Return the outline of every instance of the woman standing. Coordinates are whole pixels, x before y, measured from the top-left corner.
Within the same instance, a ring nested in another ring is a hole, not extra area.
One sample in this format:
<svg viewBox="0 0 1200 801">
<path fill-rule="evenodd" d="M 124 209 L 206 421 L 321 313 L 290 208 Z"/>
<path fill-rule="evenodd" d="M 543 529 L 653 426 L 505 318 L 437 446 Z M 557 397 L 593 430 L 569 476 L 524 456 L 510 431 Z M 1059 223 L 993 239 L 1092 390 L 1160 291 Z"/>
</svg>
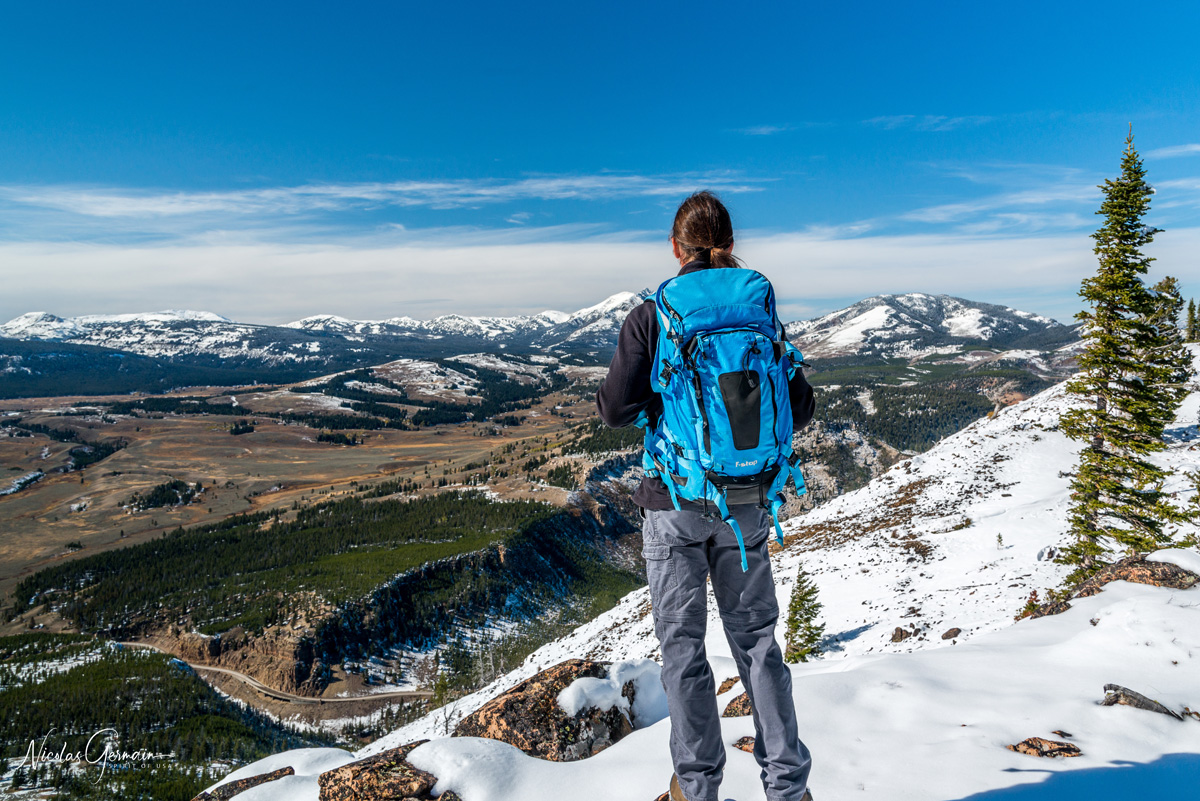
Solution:
<svg viewBox="0 0 1200 801">
<path fill-rule="evenodd" d="M 670 748 L 675 771 L 671 784 L 671 801 L 717 801 L 725 760 L 713 677 L 704 646 L 707 613 L 707 579 L 711 581 L 726 636 L 752 708 L 756 734 L 754 751 L 768 801 L 804 801 L 812 798 L 806 787 L 812 758 L 798 735 L 790 674 L 775 638 L 778 607 L 767 547 L 772 520 L 760 503 L 731 503 L 727 508 L 741 530 L 746 557 L 745 569 L 735 533 L 727 522 L 712 517 L 700 503 L 672 498 L 661 478 L 647 475 L 633 496 L 643 513 L 643 539 L 655 629 L 662 651 L 662 681 L 666 691 L 671 722 Z M 596 396 L 600 417 L 609 427 L 624 427 L 636 422 L 643 411 L 652 421 L 662 415 L 662 397 L 652 388 L 655 349 L 659 334 L 655 303 L 648 299 L 625 319 L 608 373 Z M 739 267 L 731 252 L 734 242 L 731 218 L 723 205 L 712 193 L 700 192 L 688 197 L 677 210 L 670 238 L 681 276 L 699 270 Z M 812 389 L 799 369 L 787 384 L 794 430 L 810 422 L 815 406 Z"/>
</svg>

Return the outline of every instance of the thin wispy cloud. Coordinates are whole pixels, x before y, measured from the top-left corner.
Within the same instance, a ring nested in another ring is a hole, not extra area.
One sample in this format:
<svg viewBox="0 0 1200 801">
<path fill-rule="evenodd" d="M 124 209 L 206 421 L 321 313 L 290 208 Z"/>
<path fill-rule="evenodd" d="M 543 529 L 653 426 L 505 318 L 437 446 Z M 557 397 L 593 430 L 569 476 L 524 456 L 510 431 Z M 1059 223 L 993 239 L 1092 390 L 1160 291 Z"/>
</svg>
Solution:
<svg viewBox="0 0 1200 801">
<path fill-rule="evenodd" d="M 889 130 L 905 129 L 909 130 L 935 132 L 944 132 L 966 127 L 978 126 L 992 121 L 994 117 L 984 116 L 959 116 L 955 117 L 936 115 L 891 115 L 871 118 L 863 121 L 865 124 Z"/>
<path fill-rule="evenodd" d="M 1191 143 L 1149 150 L 1145 155 L 1146 158 L 1155 159 L 1164 159 L 1188 156 L 1200 155 L 1200 143 Z"/>
<path fill-rule="evenodd" d="M 1018 162 L 988 162 L 970 163 L 948 162 L 929 162 L 927 166 L 948 176 L 962 179 L 974 184 L 989 185 L 1019 189 L 1035 186 L 1081 183 L 1084 178 L 1091 180 L 1080 167 L 1056 164 Z"/>
<path fill-rule="evenodd" d="M 1200 177 L 1188 177 L 1186 178 L 1172 179 L 1155 184 L 1155 197 L 1154 202 L 1155 208 L 1162 209 L 1200 208 Z"/>
<path fill-rule="evenodd" d="M 1016 192 L 1000 193 L 975 200 L 922 207 L 900 215 L 900 219 L 917 222 L 939 224 L 961 221 L 984 213 L 1023 207 L 1046 207 L 1057 203 L 1080 204 L 1093 202 L 1098 199 L 1098 191 L 1093 184 L 1065 184 Z"/>
<path fill-rule="evenodd" d="M 792 130 L 794 126 L 784 125 L 759 125 L 736 129 L 736 132 L 749 136 L 770 136 Z"/>
<path fill-rule="evenodd" d="M 162 191 L 71 186 L 0 186 L 0 200 L 4 205 L 42 208 L 96 218 L 153 218 L 215 214 L 264 214 L 287 215 L 385 207 L 422 207 L 448 209 L 533 200 L 607 200 L 634 197 L 671 197 L 687 194 L 700 185 L 728 193 L 760 191 L 769 179 L 751 179 L 725 172 L 658 175 L 605 174 L 532 177 L 513 181 L 485 180 L 410 181 L 303 185 L 214 192 L 192 191 Z"/>
</svg>

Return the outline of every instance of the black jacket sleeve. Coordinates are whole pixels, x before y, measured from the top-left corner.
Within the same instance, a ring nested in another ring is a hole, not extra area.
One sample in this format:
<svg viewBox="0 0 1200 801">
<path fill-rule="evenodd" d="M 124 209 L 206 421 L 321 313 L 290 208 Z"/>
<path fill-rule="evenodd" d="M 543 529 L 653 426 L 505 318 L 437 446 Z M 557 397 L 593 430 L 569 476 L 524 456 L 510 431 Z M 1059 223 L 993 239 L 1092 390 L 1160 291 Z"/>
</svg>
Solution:
<svg viewBox="0 0 1200 801">
<path fill-rule="evenodd" d="M 657 334 L 652 303 L 644 303 L 632 310 L 623 323 L 618 339 L 617 348 L 611 361 L 607 375 L 599 387 L 596 398 L 600 418 L 608 426 L 618 428 L 631 425 L 644 408 L 653 414 L 656 407 L 661 407 L 661 398 L 651 387 L 652 360 Z"/>
<path fill-rule="evenodd" d="M 815 403 L 814 390 L 803 375 L 802 368 L 797 368 L 796 372 L 789 382 L 789 395 L 793 419 L 793 430 L 799 430 L 811 421 L 815 413 Z"/>
</svg>

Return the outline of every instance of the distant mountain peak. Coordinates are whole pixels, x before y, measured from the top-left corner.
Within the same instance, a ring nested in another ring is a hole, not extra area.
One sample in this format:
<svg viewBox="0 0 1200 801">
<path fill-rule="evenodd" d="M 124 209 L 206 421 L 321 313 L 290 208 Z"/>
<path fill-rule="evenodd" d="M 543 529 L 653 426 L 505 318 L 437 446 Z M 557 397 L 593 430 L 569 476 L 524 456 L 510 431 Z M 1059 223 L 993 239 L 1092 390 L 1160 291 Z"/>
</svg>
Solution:
<svg viewBox="0 0 1200 801">
<path fill-rule="evenodd" d="M 1004 306 L 973 301 L 948 295 L 906 293 L 877 295 L 812 320 L 787 324 L 788 335 L 808 355 L 823 357 L 866 355 L 910 357 L 975 341 L 1006 348 L 1058 346 L 1074 338 L 1071 329 L 1050 318 Z"/>
</svg>

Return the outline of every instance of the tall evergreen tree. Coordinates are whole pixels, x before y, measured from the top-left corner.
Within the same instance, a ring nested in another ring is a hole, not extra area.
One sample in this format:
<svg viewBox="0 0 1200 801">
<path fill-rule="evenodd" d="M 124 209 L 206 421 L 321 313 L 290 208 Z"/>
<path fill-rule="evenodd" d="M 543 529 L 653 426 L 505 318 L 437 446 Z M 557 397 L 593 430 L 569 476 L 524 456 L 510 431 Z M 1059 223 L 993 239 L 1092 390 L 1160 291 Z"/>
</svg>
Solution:
<svg viewBox="0 0 1200 801">
<path fill-rule="evenodd" d="M 1150 454 L 1164 449 L 1163 432 L 1175 413 L 1166 387 L 1176 375 L 1164 355 L 1168 348 L 1156 320 L 1164 318 L 1164 301 L 1141 280 L 1152 260 L 1140 250 L 1160 231 L 1143 223 L 1152 192 L 1130 130 L 1121 162 L 1121 176 L 1100 186 L 1105 196 L 1098 213 L 1104 217 L 1104 223 L 1093 235 L 1099 266 L 1096 274 L 1084 280 L 1079 294 L 1091 307 L 1075 316 L 1083 325 L 1084 350 L 1079 359 L 1080 372 L 1066 387 L 1080 404 L 1061 415 L 1061 430 L 1070 438 L 1087 442 L 1071 485 L 1070 525 L 1076 541 L 1063 550 L 1061 560 L 1077 566 L 1067 583 L 1077 584 L 1101 568 L 1112 544 L 1133 552 L 1147 552 L 1171 541 L 1163 524 L 1183 518 L 1161 486 L 1168 473 L 1147 460 Z"/>
<path fill-rule="evenodd" d="M 1191 299 L 1188 304 L 1185 331 L 1185 340 L 1188 342 L 1195 342 L 1200 341 L 1200 328 L 1198 325 L 1195 300 Z"/>
<path fill-rule="evenodd" d="M 822 606 L 818 599 L 817 587 L 801 566 L 791 593 L 785 629 L 785 647 L 784 660 L 789 663 L 804 662 L 821 655 L 822 651 L 819 642 L 824 633 L 824 623 L 818 623 L 816 619 L 821 610 Z"/>
</svg>

